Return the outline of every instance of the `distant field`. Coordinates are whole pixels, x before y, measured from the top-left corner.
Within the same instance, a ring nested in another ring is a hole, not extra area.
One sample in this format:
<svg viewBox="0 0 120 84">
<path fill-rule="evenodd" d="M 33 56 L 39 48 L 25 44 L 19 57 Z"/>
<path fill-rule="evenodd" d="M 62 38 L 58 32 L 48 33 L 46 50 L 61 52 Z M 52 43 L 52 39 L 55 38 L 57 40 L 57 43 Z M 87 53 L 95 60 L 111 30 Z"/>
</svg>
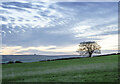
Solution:
<svg viewBox="0 0 120 84">
<path fill-rule="evenodd" d="M 9 64 L 4 64 L 2 65 L 3 75 L 2 73 L 3 78 L 2 81 L 5 82 L 13 81 L 16 82 L 117 82 L 118 80 L 118 55 L 111 55 L 109 56 L 103 56 L 99 57 L 85 58 L 74 59 L 66 60 L 58 60 L 54 61 L 38 62 L 27 63 Z"/>
</svg>

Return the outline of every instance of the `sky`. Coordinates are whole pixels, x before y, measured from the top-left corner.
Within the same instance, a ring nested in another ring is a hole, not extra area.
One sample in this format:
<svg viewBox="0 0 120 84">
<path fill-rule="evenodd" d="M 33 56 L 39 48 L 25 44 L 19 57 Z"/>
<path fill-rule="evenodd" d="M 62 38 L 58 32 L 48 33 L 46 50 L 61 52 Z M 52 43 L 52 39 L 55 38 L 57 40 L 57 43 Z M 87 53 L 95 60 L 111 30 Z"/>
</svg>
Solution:
<svg viewBox="0 0 120 84">
<path fill-rule="evenodd" d="M 2 55 L 10 55 L 25 54 L 54 55 L 61 55 L 78 54 L 76 51 L 78 48 L 79 43 L 85 41 L 95 41 L 101 46 L 101 50 L 102 50 L 109 53 L 114 52 L 119 49 L 118 48 L 118 3 L 116 2 L 53 2 L 47 1 L 49 2 L 44 2 L 28 0 L 23 0 L 19 1 L 9 1 L 4 2 L 4 1 L 0 2 L 0 20 L 1 24 L 0 25 L 2 34 L 0 35 L 2 38 L 2 50 L 0 53 Z"/>
</svg>

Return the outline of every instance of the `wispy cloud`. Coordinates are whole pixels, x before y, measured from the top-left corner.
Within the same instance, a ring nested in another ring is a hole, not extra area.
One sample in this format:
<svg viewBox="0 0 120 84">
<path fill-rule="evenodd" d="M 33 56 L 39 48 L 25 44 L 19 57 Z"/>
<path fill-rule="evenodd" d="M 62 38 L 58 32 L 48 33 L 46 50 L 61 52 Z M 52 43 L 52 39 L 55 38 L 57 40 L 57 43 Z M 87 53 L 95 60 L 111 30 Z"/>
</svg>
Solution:
<svg viewBox="0 0 120 84">
<path fill-rule="evenodd" d="M 5 48 L 8 51 L 3 53 L 9 53 L 14 51 L 13 55 L 17 52 L 22 52 L 26 51 L 28 52 L 34 50 L 43 51 L 39 50 L 39 46 L 44 46 L 42 47 L 51 46 L 56 46 L 55 48 L 43 49 L 44 52 L 44 50 L 51 52 L 65 52 L 69 53 L 71 52 L 75 52 L 78 44 L 82 41 L 94 40 L 100 43 L 102 47 L 102 49 L 115 49 L 117 48 L 116 43 L 117 39 L 118 23 L 117 17 L 118 19 L 118 6 L 117 2 L 111 2 L 113 3 L 107 2 L 78 2 L 41 2 L 37 2 L 22 0 L 24 1 L 4 2 L 0 2 L 0 17 L 1 22 L 0 26 L 2 26 L 2 37 L 3 47 L 9 47 L 14 50 L 13 51 L 9 51 L 9 49 Z M 11 48 L 15 46 L 20 46 L 20 47 L 19 51 L 15 49 Z M 73 50 L 71 47 L 73 47 L 70 45 L 76 46 Z M 70 46 L 70 50 L 66 47 L 64 46 Z M 115 41 L 111 41 L 111 39 L 115 39 Z M 108 43 L 110 40 L 112 43 Z M 106 46 L 107 42 L 109 46 Z M 57 49 L 61 47 L 64 47 L 60 49 Z M 114 48 L 110 46 L 115 46 Z M 34 47 L 34 49 L 32 48 L 30 47 Z M 27 47 L 27 50 L 23 50 L 26 49 Z"/>
</svg>

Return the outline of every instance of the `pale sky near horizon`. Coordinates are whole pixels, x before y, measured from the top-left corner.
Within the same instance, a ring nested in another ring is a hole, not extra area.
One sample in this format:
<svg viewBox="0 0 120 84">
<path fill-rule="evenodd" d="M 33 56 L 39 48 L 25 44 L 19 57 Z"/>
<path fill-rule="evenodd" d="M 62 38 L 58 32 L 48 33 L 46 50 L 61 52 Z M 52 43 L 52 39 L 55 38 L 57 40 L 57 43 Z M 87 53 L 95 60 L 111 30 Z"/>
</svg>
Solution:
<svg viewBox="0 0 120 84">
<path fill-rule="evenodd" d="M 0 20 L 2 24 L 0 24 L 2 28 L 2 52 L 0 52 L 1 55 L 14 54 L 48 54 L 46 55 L 53 54 L 53 55 L 60 54 L 77 54 L 76 51 L 78 48 L 79 43 L 85 41 L 96 41 L 102 48 L 102 50 L 107 50 L 111 52 L 111 50 L 118 50 L 118 2 L 41 2 L 37 1 L 37 2 L 30 0 L 24 0 L 17 2 L 18 1 L 10 2 L 0 2 Z"/>
</svg>

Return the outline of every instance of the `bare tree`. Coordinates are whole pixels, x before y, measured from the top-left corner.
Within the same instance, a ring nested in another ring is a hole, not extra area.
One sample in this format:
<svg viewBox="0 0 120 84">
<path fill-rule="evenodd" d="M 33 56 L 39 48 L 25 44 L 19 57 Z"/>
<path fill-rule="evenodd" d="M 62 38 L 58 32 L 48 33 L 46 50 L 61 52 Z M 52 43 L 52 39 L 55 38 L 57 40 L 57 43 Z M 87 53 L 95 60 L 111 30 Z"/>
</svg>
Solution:
<svg viewBox="0 0 120 84">
<path fill-rule="evenodd" d="M 97 53 L 100 54 L 101 53 L 100 48 L 101 48 L 100 45 L 99 46 L 96 42 L 92 41 L 94 42 L 89 41 L 87 42 L 81 42 L 79 45 L 79 49 L 77 51 L 80 55 L 84 55 L 89 54 L 89 57 L 91 57 L 93 53 Z"/>
</svg>

